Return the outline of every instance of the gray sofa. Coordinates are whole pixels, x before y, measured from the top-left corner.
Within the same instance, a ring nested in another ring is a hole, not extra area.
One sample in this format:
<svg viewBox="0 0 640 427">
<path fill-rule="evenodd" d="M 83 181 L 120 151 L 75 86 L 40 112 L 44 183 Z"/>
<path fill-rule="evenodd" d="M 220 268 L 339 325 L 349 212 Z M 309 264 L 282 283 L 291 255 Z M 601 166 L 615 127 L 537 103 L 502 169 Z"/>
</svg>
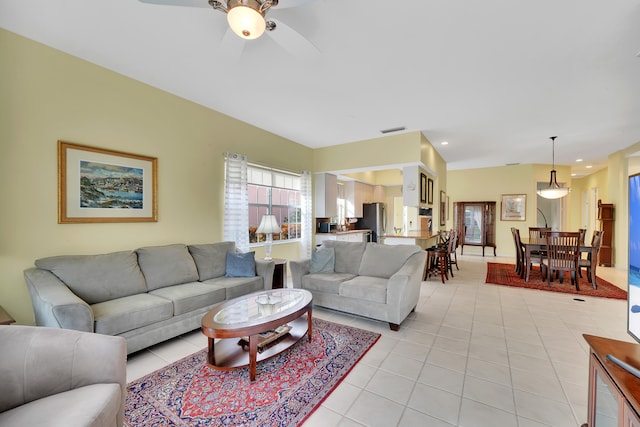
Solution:
<svg viewBox="0 0 640 427">
<path fill-rule="evenodd" d="M 126 393 L 126 344 L 124 338 L 60 329 L 13 325 L 0 327 L 0 382 L 2 390 L 0 394 L 0 425 L 4 427 L 49 427 L 62 426 L 66 427 L 87 426 L 112 427 L 122 426 Z"/>
<path fill-rule="evenodd" d="M 192 245 L 177 244 L 149 247 L 100 255 L 61 256 L 40 259 L 35 262 L 36 267 L 25 270 L 24 275 L 31 297 L 37 325 L 77 330 L 124 337 L 127 342 L 127 352 L 131 353 L 179 335 L 200 328 L 203 314 L 222 301 L 249 293 L 272 288 L 274 261 L 255 260 L 255 268 L 243 277 L 227 277 L 227 253 L 238 254 L 233 241 L 210 244 Z"/>
<path fill-rule="evenodd" d="M 328 250 L 334 253 L 333 262 L 322 260 L 322 266 L 314 269 L 312 259 L 304 259 L 290 262 L 293 287 L 309 290 L 313 295 L 314 305 L 325 307 L 388 322 L 392 330 L 398 330 L 400 324 L 417 305 L 427 253 L 418 246 L 410 245 L 400 245 L 394 246 L 362 242 L 325 241 L 313 256 L 317 260 L 321 258 L 317 255 Z M 324 270 L 319 272 L 311 272 L 319 268 Z"/>
</svg>

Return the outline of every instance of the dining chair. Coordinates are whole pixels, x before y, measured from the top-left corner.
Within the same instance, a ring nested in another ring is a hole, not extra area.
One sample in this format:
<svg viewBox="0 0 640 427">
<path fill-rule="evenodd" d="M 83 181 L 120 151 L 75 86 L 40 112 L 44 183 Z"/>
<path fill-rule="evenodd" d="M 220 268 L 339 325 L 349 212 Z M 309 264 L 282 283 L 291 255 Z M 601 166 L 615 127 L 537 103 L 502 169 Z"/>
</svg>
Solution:
<svg viewBox="0 0 640 427">
<path fill-rule="evenodd" d="M 600 249 L 602 238 L 604 231 L 594 230 L 591 242 L 591 247 L 595 249 L 589 252 L 586 259 L 580 258 L 579 263 L 580 271 L 584 268 L 586 268 L 587 277 L 588 281 L 592 284 L 593 289 L 597 289 L 596 274 L 596 269 L 598 262 L 598 254 Z"/>
<path fill-rule="evenodd" d="M 511 227 L 512 236 L 514 240 L 514 243 L 516 255 L 516 263 L 515 270 L 518 275 L 522 277 L 524 272 L 524 254 L 519 235 L 519 229 L 515 228 L 516 227 Z"/>
<path fill-rule="evenodd" d="M 581 246 L 585 245 L 586 233 L 587 230 L 583 228 L 581 228 L 578 230 L 580 234 L 580 239 L 579 241 Z"/>
<path fill-rule="evenodd" d="M 537 240 L 541 239 L 544 240 L 546 233 L 551 231 L 551 228 L 547 227 L 529 227 L 529 239 L 531 240 L 535 239 Z M 542 250 L 531 250 L 531 256 L 536 258 L 542 273 L 542 260 L 546 255 L 546 251 Z M 531 268 L 528 265 L 527 268 Z"/>
<path fill-rule="evenodd" d="M 459 271 L 458 263 L 457 258 L 457 252 L 456 252 L 458 245 L 458 234 L 456 230 L 452 229 L 450 231 L 449 238 L 451 241 L 451 246 L 449 250 L 448 257 L 448 265 L 453 278 L 453 273 L 452 266 L 455 265 L 457 270 Z"/>
<path fill-rule="evenodd" d="M 579 270 L 580 244 L 579 245 L 580 232 L 570 232 L 550 231 L 546 233 L 547 253 L 542 262 L 541 267 L 543 271 L 543 275 L 546 279 L 549 287 L 554 273 L 559 273 L 560 281 L 562 283 L 565 271 L 569 271 L 571 278 L 571 284 L 576 286 L 576 290 L 579 290 L 578 276 Z"/>
</svg>

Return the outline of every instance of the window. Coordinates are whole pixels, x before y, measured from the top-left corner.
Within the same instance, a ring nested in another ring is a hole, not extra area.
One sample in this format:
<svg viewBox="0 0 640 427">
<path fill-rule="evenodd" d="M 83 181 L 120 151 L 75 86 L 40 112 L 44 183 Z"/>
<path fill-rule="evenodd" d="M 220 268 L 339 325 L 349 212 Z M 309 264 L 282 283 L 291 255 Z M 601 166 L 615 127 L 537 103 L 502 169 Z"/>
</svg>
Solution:
<svg viewBox="0 0 640 427">
<path fill-rule="evenodd" d="M 282 233 L 273 235 L 273 241 L 292 241 L 301 239 L 301 180 L 300 175 L 254 165 L 249 165 L 247 171 L 247 180 L 249 208 L 249 241 L 251 245 L 265 241 L 265 235 L 255 233 L 263 216 L 270 212 L 276 217 Z"/>
</svg>

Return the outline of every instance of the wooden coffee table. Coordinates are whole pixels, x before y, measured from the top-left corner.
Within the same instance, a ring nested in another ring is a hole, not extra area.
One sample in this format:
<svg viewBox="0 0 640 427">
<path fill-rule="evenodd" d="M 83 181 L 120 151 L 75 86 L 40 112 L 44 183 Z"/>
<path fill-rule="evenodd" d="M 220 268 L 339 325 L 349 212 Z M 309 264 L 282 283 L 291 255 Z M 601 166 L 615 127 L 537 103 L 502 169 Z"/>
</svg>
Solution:
<svg viewBox="0 0 640 427">
<path fill-rule="evenodd" d="M 275 289 L 248 294 L 225 302 L 206 313 L 202 320 L 201 330 L 208 338 L 208 363 L 213 369 L 228 370 L 249 366 L 250 380 L 255 380 L 257 363 L 270 358 L 289 348 L 307 334 L 310 342 L 312 337 L 312 296 L 310 292 L 300 289 Z M 262 351 L 258 352 L 259 334 L 275 329 L 286 324 L 291 327 L 289 333 L 271 344 Z M 246 351 L 238 343 L 242 337 L 248 337 L 250 350 Z M 307 312 L 306 320 L 301 316 Z"/>
</svg>

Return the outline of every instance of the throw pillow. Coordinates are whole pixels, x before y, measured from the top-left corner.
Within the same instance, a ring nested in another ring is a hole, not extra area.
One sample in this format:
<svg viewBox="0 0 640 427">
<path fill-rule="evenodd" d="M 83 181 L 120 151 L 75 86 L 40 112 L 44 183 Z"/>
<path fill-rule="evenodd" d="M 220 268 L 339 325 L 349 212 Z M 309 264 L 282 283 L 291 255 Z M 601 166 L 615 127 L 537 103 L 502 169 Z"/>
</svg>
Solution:
<svg viewBox="0 0 640 427">
<path fill-rule="evenodd" d="M 256 267 L 255 260 L 255 252 L 248 252 L 244 253 L 234 252 L 227 252 L 226 259 L 226 270 L 225 277 L 255 277 L 255 271 Z"/>
<path fill-rule="evenodd" d="M 335 256 L 334 248 L 325 247 L 321 247 L 318 249 L 313 251 L 312 253 L 310 265 L 310 273 L 334 273 Z"/>
</svg>

